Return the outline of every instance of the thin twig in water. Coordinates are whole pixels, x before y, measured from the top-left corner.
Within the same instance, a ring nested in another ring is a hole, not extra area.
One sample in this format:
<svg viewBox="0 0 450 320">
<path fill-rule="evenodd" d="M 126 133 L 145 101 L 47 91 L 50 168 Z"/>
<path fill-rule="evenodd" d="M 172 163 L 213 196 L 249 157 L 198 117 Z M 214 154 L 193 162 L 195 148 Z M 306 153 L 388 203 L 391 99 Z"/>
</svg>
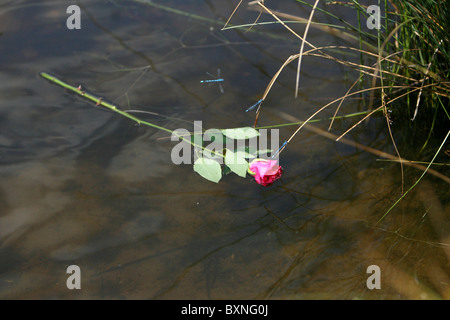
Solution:
<svg viewBox="0 0 450 320">
<path fill-rule="evenodd" d="M 301 44 L 299 55 L 298 65 L 297 70 L 296 85 L 295 94 L 295 98 L 297 98 L 298 97 L 299 83 L 301 66 L 302 56 L 304 48 L 305 41 L 309 28 L 314 12 L 319 0 L 316 0 L 309 17 L 308 22 L 306 26 L 305 31 L 303 36 L 303 40 Z"/>
</svg>

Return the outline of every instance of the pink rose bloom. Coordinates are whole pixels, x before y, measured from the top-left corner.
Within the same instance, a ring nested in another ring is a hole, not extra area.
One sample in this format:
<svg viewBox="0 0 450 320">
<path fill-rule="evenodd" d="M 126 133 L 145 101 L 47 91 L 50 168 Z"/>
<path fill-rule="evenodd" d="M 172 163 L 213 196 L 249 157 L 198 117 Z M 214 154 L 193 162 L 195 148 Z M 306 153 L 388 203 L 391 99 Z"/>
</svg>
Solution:
<svg viewBox="0 0 450 320">
<path fill-rule="evenodd" d="M 255 159 L 250 164 L 248 171 L 250 174 L 254 175 L 256 182 L 264 186 L 269 186 L 276 180 L 281 177 L 282 171 L 282 167 L 277 164 L 277 160 Z"/>
</svg>

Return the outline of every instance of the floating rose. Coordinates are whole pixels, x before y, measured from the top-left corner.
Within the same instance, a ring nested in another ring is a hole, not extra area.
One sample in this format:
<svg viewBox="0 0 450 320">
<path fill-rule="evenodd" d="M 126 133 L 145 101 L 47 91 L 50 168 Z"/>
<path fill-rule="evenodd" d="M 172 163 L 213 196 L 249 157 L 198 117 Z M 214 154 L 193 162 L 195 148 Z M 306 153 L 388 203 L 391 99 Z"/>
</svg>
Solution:
<svg viewBox="0 0 450 320">
<path fill-rule="evenodd" d="M 282 171 L 282 167 L 277 164 L 277 160 L 256 159 L 251 162 L 249 166 L 248 173 L 254 176 L 257 183 L 265 186 L 269 186 L 276 180 L 281 177 Z"/>
</svg>

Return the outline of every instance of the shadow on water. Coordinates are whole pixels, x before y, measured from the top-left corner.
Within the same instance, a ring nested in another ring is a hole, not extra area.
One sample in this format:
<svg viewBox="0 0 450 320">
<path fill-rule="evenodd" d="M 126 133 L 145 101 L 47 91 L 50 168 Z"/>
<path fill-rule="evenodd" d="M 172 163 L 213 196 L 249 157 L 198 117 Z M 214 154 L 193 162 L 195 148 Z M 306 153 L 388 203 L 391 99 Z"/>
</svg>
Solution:
<svg viewBox="0 0 450 320">
<path fill-rule="evenodd" d="M 141 116 L 169 129 L 184 128 L 193 132 L 193 120 L 202 120 L 204 128 L 228 128 L 253 125 L 254 114 L 244 110 L 260 98 L 272 76 L 288 56 L 298 50 L 298 43 L 277 25 L 257 27 L 248 32 L 240 30 L 219 31 L 235 6 L 233 1 L 165 1 L 165 7 L 196 14 L 190 17 L 133 1 L 83 1 L 81 30 L 67 30 L 66 1 L 11 1 L 0 6 L 0 193 L 0 298 L 209 299 L 401 299 L 448 298 L 449 233 L 446 184 L 429 177 L 379 225 L 374 224 L 400 195 L 401 180 L 396 163 L 375 161 L 376 156 L 303 130 L 283 153 L 280 160 L 285 170 L 282 179 L 266 189 L 250 179 L 228 174 L 218 185 L 207 181 L 193 172 L 191 165 L 174 165 L 169 158 L 174 144 L 164 132 L 134 124 L 44 81 L 37 75 L 43 70 L 112 101 L 123 109 L 138 109 L 154 113 Z M 286 123 L 279 110 L 305 120 L 318 107 L 342 95 L 353 81 L 349 73 L 330 62 L 312 58 L 303 62 L 301 94 L 294 100 L 295 69 L 290 67 L 281 75 L 264 104 L 260 125 Z M 374 117 L 352 133 L 351 139 L 394 154 L 383 119 Z M 82 271 L 82 290 L 67 290 L 67 266 L 78 265 Z M 225 80 L 223 95 L 217 87 L 200 84 L 207 72 L 214 73 L 219 67 Z M 382 289 L 369 290 L 366 285 L 370 265 L 378 265 L 382 273 Z M 234 24 L 252 22 L 258 14 L 242 9 L 235 17 Z M 337 39 L 311 30 L 310 41 L 333 44 Z M 308 11 L 293 2 L 277 9 L 308 15 Z M 333 132 L 344 132 L 354 120 L 336 122 Z M 407 170 L 407 183 L 412 184 L 421 172 L 412 168 Z M 342 111 L 350 113 L 364 106 L 356 99 Z M 280 128 L 280 139 L 287 139 L 295 127 Z"/>
</svg>

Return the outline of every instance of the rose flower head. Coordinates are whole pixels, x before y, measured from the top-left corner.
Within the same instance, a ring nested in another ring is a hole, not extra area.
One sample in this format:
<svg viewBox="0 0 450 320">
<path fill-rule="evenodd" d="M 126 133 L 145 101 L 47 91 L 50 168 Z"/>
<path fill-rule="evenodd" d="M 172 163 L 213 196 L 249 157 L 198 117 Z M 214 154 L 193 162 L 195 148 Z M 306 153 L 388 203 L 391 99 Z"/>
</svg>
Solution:
<svg viewBox="0 0 450 320">
<path fill-rule="evenodd" d="M 277 160 L 256 159 L 251 162 L 249 166 L 248 173 L 254 176 L 257 183 L 266 186 L 270 186 L 273 182 L 281 177 L 282 171 L 282 167 L 277 164 Z"/>
</svg>

